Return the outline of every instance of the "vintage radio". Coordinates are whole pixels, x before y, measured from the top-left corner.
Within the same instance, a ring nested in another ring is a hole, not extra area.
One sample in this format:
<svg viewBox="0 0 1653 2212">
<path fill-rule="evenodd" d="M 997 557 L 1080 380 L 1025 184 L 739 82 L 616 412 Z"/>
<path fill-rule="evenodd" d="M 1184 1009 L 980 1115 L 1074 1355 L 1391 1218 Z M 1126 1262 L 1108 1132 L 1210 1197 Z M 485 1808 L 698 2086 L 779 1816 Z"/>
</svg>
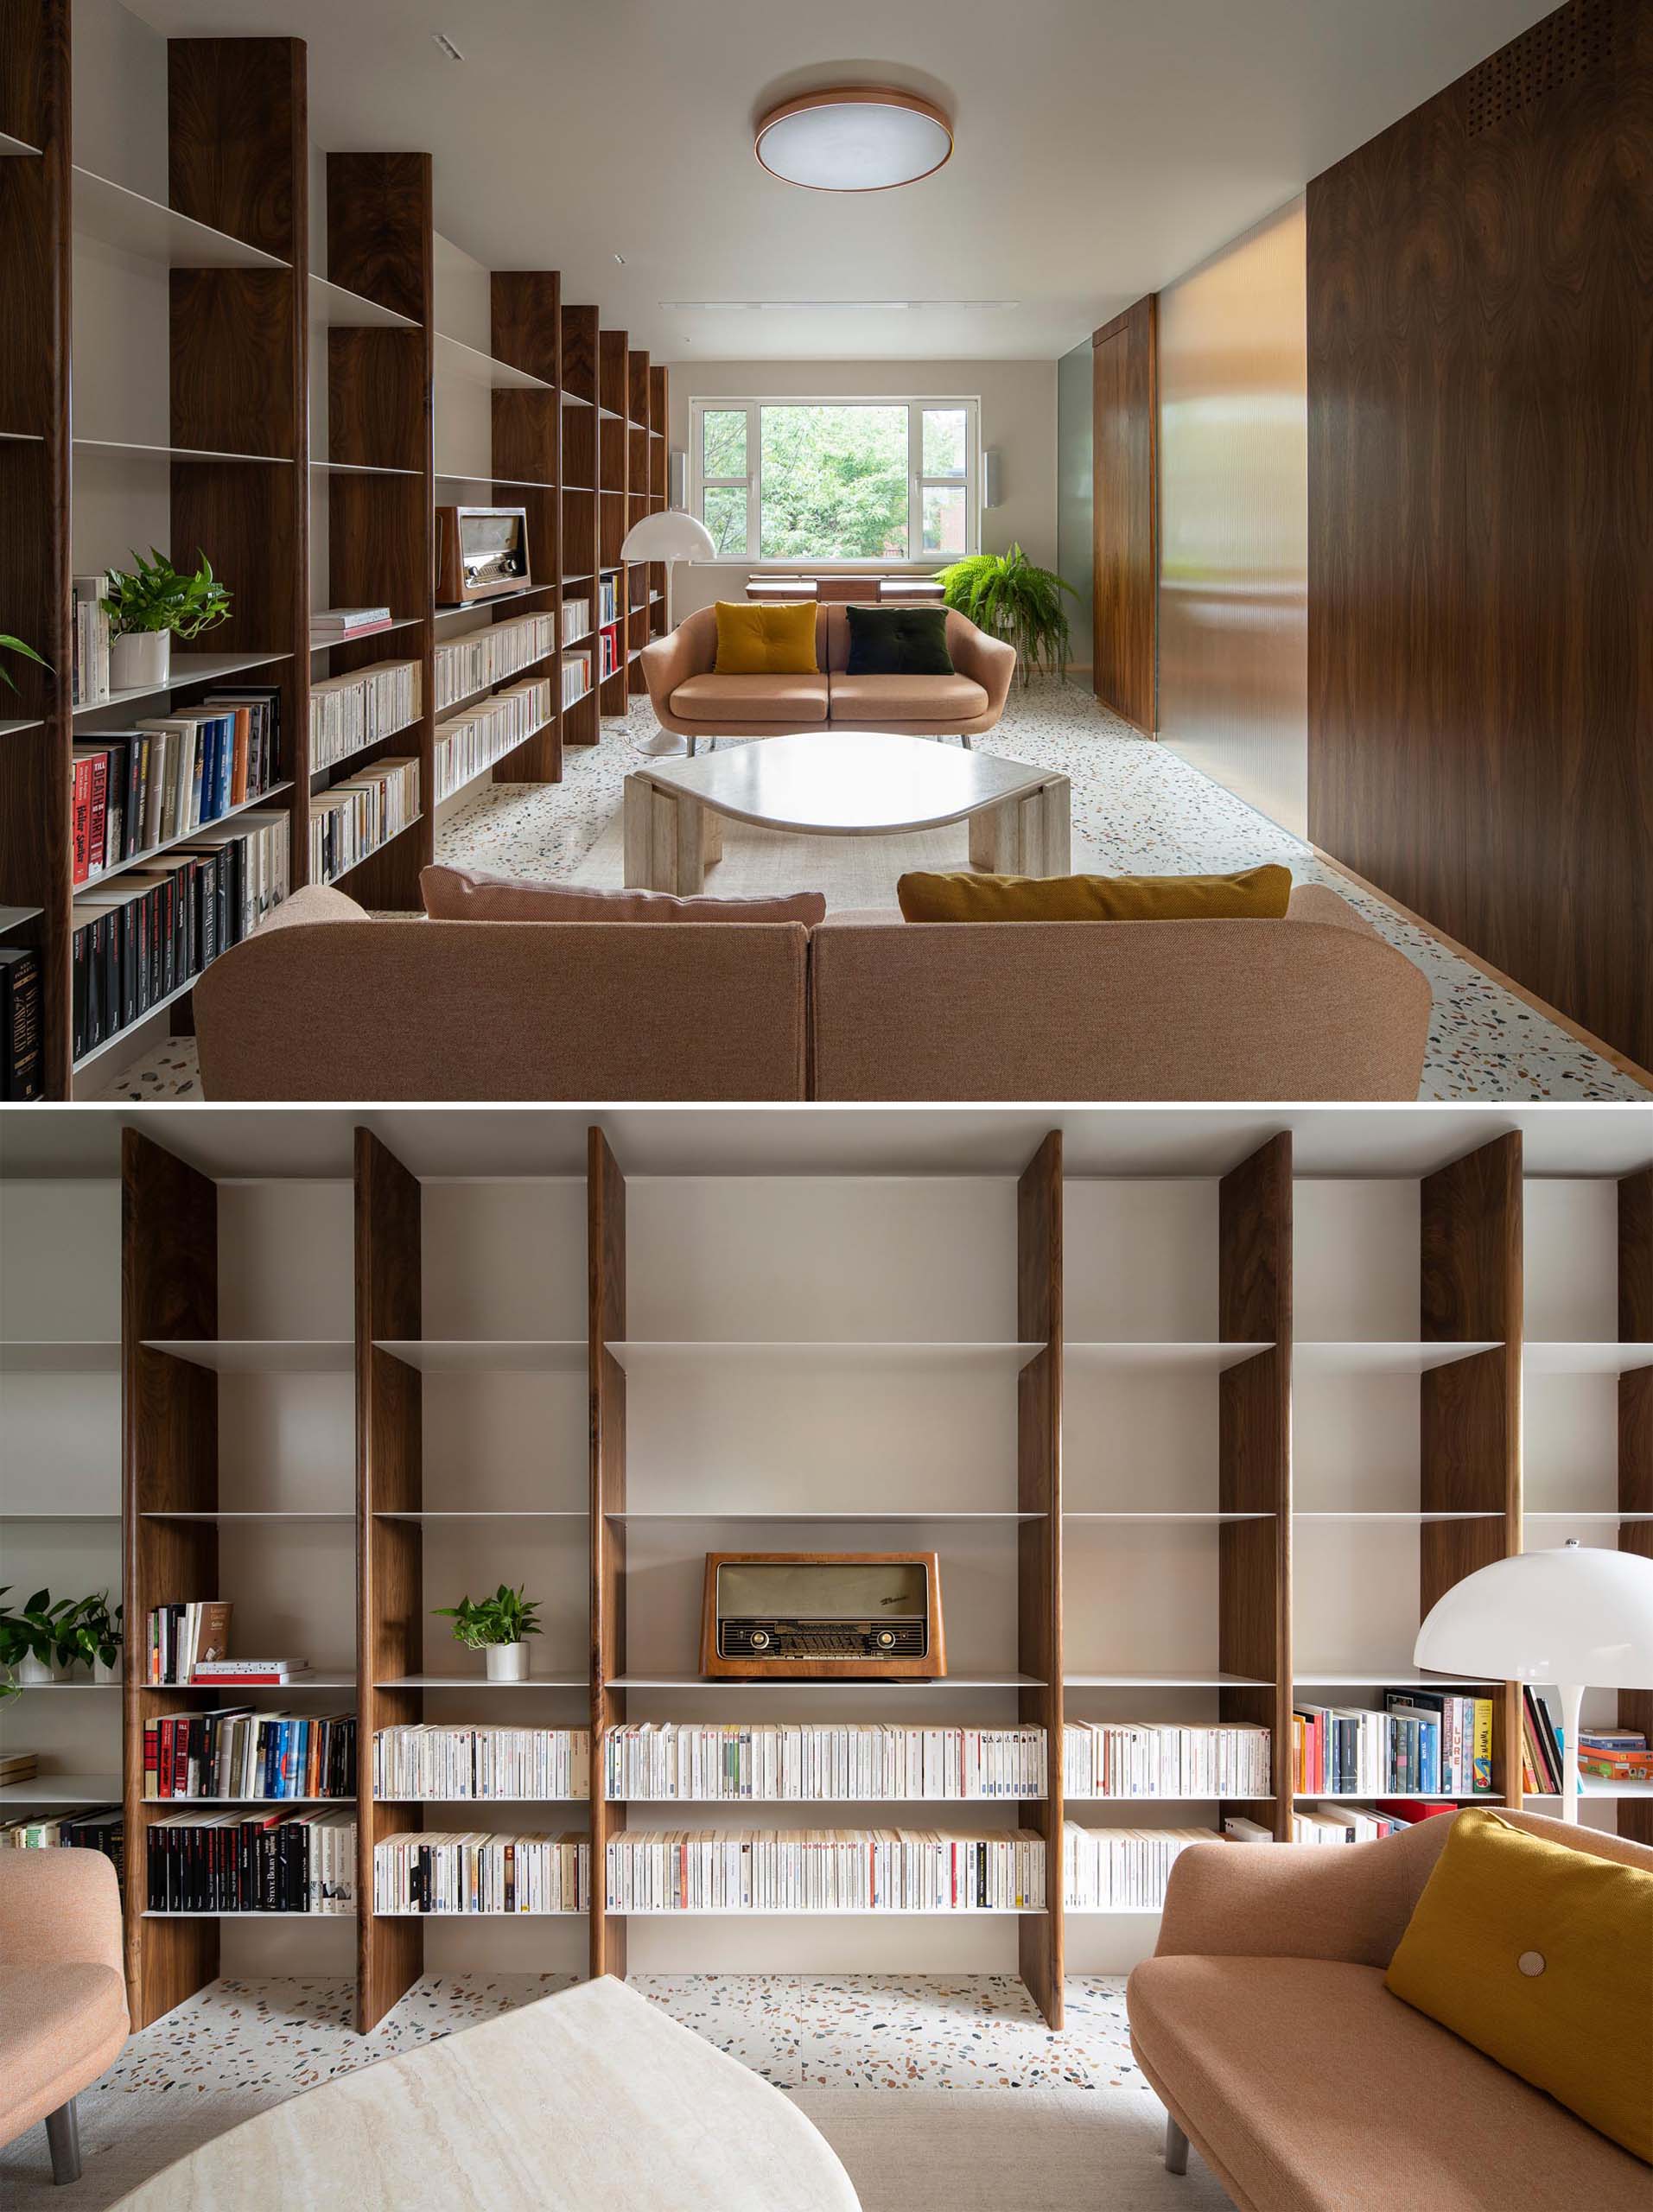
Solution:
<svg viewBox="0 0 1653 2212">
<path fill-rule="evenodd" d="M 472 506 L 438 506 L 436 511 L 436 601 L 440 605 L 463 605 L 528 588 L 531 582 L 525 509 Z"/>
<path fill-rule="evenodd" d="M 711 1678 L 940 1678 L 946 1673 L 938 1555 L 932 1553 L 779 1554 L 708 1554 L 704 1590 L 702 1667 Z"/>
</svg>

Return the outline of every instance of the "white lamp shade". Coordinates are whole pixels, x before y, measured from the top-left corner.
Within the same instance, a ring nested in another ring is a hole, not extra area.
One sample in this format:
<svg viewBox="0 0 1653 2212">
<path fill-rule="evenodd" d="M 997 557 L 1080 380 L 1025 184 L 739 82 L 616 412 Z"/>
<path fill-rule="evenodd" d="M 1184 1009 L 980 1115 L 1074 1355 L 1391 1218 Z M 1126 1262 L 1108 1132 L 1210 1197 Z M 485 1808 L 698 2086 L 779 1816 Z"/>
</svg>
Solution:
<svg viewBox="0 0 1653 2212">
<path fill-rule="evenodd" d="M 1447 1675 L 1481 1676 L 1543 1685 L 1653 1688 L 1653 1560 L 1636 1554 L 1571 1545 L 1510 1556 L 1472 1573 L 1450 1588 L 1432 1609 L 1419 1630 L 1413 1654 L 1416 1666 Z"/>
<path fill-rule="evenodd" d="M 715 542 L 703 524 L 685 511 L 668 509 L 647 515 L 633 525 L 626 534 L 620 548 L 620 558 L 626 562 L 671 561 L 715 557 Z"/>
</svg>

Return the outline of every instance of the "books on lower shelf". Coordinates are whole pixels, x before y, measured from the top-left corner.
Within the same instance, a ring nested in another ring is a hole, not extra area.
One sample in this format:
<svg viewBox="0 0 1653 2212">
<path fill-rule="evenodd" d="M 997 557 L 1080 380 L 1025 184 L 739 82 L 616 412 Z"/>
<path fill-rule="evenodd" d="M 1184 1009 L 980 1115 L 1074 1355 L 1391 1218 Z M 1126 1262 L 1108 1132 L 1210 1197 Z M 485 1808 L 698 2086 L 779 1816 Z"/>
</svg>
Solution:
<svg viewBox="0 0 1653 2212">
<path fill-rule="evenodd" d="M 420 666 L 416 659 L 380 663 L 350 673 L 315 679 L 310 686 L 310 766 L 313 771 L 328 767 L 410 725 L 420 714 Z"/>
<path fill-rule="evenodd" d="M 1300 1705 L 1294 1712 L 1294 1791 L 1304 1795 L 1334 1794 L 1477 1795 L 1492 1790 L 1493 1705 L 1491 1697 L 1408 1688 L 1384 1692 L 1383 1709 Z"/>
<path fill-rule="evenodd" d="M 289 887 L 288 817 L 284 813 L 250 811 L 221 826 L 202 830 L 166 856 L 108 877 L 71 905 L 72 1052 L 77 1060 L 146 1016 L 154 1007 L 192 982 L 227 947 L 240 941 L 286 896 Z"/>
<path fill-rule="evenodd" d="M 455 1916 L 583 1913 L 589 1898 L 589 1842 L 582 1834 L 450 1833 L 427 1831 L 399 1832 L 378 1841 L 374 1851 L 374 1904 L 376 1913 Z"/>
<path fill-rule="evenodd" d="M 458 1800 L 531 1801 L 540 1799 L 582 1799 L 589 1797 L 589 1735 L 586 1730 L 441 1726 L 418 1724 L 381 1728 L 373 1739 L 373 1793 L 379 1801 Z"/>
<path fill-rule="evenodd" d="M 1079 1910 L 1156 1910 L 1161 1908 L 1172 1866 L 1181 1852 L 1193 1845 L 1221 1840 L 1211 1828 L 1162 1828 L 1086 1827 L 1067 1821 L 1063 1831 L 1063 1883 L 1065 1905 Z"/>
<path fill-rule="evenodd" d="M 592 626 L 591 604 L 588 596 L 572 597 L 563 596 L 561 607 L 560 641 L 564 647 L 588 635 Z"/>
<path fill-rule="evenodd" d="M 435 735 L 436 798 L 440 802 L 544 726 L 552 717 L 550 681 L 541 678 L 494 691 L 474 706 L 437 722 Z"/>
<path fill-rule="evenodd" d="M 144 1796 L 151 1800 L 213 1799 L 280 1800 L 325 1798 L 353 1799 L 356 1793 L 356 1721 L 354 1714 L 302 1716 L 258 1712 L 245 1707 L 162 1716 L 144 1723 Z"/>
<path fill-rule="evenodd" d="M 73 744 L 71 784 L 72 880 L 76 888 L 101 878 L 126 861 L 213 823 L 263 794 L 279 780 L 279 690 L 275 686 L 217 692 L 198 705 L 137 722 L 130 730 L 99 732 Z"/>
<path fill-rule="evenodd" d="M 349 1914 L 355 1907 L 357 1825 L 355 1815 L 330 1812 L 262 1814 L 232 1812 L 206 1817 L 175 1817 L 151 1821 L 147 1836 L 148 1910 L 154 1912 Z"/>
<path fill-rule="evenodd" d="M 1014 1798 L 1041 1796 L 1046 1789 L 1046 1731 L 1039 1727 L 992 1729 L 893 1725 L 659 1724 L 618 1726 L 605 1735 L 604 1794 L 611 1800 L 739 1801 Z"/>
<path fill-rule="evenodd" d="M 106 574 L 72 578 L 73 629 L 72 639 L 71 702 L 75 707 L 96 704 L 109 699 L 111 621 L 101 603 L 109 588 Z"/>
<path fill-rule="evenodd" d="M 78 1847 L 99 1850 L 113 1862 L 122 1887 L 124 1880 L 124 1834 L 123 1808 L 118 1805 L 78 1808 L 73 1813 L 10 1820 L 0 1825 L 0 1848 Z"/>
<path fill-rule="evenodd" d="M 623 1831 L 608 1842 L 606 1873 L 607 1909 L 620 1913 L 696 1911 L 930 1913 L 1042 1910 L 1045 1903 L 1045 1845 L 1036 1833 L 1018 1830 L 975 1835 L 903 1829 Z"/>
<path fill-rule="evenodd" d="M 605 680 L 618 671 L 623 658 L 619 631 L 616 626 L 604 626 L 598 633 L 600 653 L 600 678 Z"/>
<path fill-rule="evenodd" d="M 601 575 L 598 581 L 597 601 L 597 620 L 600 627 L 607 627 L 616 623 L 619 609 L 616 576 L 613 572 Z"/>
<path fill-rule="evenodd" d="M 311 881 L 331 883 L 417 818 L 420 811 L 419 764 L 415 758 L 399 756 L 382 758 L 370 767 L 345 779 L 310 800 L 309 862 Z"/>
<path fill-rule="evenodd" d="M 31 947 L 0 945 L 0 1102 L 23 1103 L 43 1096 L 43 1031 L 41 1014 L 40 959 Z"/>
<path fill-rule="evenodd" d="M 1193 1725 L 1122 1721 L 1067 1723 L 1064 1730 L 1064 1788 L 1066 1795 L 1078 1799 L 1210 1796 L 1256 1798 L 1270 1795 L 1271 1731 L 1262 1725 L 1222 1723 Z"/>
<path fill-rule="evenodd" d="M 516 675 L 556 649 L 556 620 L 550 612 L 520 616 L 440 641 L 435 651 L 435 709 L 439 714 L 461 701 Z"/>
<path fill-rule="evenodd" d="M 591 656 L 589 651 L 580 653 L 565 653 L 560 665 L 561 702 L 563 709 L 568 709 L 586 695 L 592 686 Z"/>
<path fill-rule="evenodd" d="M 1373 1804 L 1296 1808 L 1292 1815 L 1292 1841 L 1299 1843 L 1338 1845 L 1378 1840 L 1417 1823 L 1416 1819 L 1433 1811 L 1445 1813 L 1454 1809 L 1451 1806 L 1415 1807 L 1409 1818 L 1398 1808 Z"/>
<path fill-rule="evenodd" d="M 146 1681 L 153 1686 L 188 1682 L 198 1662 L 227 1657 L 232 1605 L 229 1601 L 176 1601 L 149 1609 L 146 1623 Z"/>
</svg>

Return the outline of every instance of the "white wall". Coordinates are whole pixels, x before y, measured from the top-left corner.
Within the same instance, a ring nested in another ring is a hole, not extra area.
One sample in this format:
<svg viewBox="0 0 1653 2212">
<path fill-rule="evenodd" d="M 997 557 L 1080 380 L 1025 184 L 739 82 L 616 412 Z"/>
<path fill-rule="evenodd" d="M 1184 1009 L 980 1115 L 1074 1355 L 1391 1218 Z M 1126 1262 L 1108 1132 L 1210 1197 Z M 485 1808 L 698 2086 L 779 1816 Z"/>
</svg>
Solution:
<svg viewBox="0 0 1653 2212">
<path fill-rule="evenodd" d="M 688 449 L 690 403 L 693 397 L 900 397 L 927 395 L 976 397 L 980 403 L 981 442 L 1001 454 L 1003 504 L 982 514 L 982 550 L 999 552 L 1017 540 L 1033 562 L 1052 567 L 1056 559 L 1056 363 L 1052 360 L 944 360 L 885 362 L 843 360 L 748 361 L 681 360 L 670 364 L 670 443 L 673 449 Z M 721 598 L 739 598 L 752 561 L 684 565 L 677 569 L 673 611 L 676 618 Z M 933 569 L 935 560 L 912 564 Z"/>
</svg>

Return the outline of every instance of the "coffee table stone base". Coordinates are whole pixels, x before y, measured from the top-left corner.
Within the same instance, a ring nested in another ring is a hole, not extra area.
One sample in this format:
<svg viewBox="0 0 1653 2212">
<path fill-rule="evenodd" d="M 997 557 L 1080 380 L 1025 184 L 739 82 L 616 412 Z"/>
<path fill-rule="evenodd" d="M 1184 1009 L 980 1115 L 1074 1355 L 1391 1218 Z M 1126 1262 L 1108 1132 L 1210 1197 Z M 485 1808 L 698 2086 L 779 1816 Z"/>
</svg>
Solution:
<svg viewBox="0 0 1653 2212">
<path fill-rule="evenodd" d="M 635 772 L 626 778 L 623 788 L 624 887 L 651 889 L 681 896 L 696 896 L 703 891 L 705 868 L 722 857 L 722 818 L 697 802 L 654 784 Z"/>
<path fill-rule="evenodd" d="M 1054 778 L 1037 791 L 974 814 L 969 819 L 969 851 L 971 868 L 985 873 L 1039 877 L 1064 876 L 1071 871 L 1071 823 L 1070 785 L 1065 778 Z"/>
</svg>

